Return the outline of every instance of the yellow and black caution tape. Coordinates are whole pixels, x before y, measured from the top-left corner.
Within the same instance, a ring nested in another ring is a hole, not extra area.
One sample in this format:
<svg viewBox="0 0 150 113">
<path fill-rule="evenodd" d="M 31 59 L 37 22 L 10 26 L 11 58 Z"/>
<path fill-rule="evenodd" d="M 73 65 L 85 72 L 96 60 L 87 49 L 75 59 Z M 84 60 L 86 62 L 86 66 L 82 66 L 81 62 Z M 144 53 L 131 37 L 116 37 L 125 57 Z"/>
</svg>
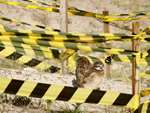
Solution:
<svg viewBox="0 0 150 113">
<path fill-rule="evenodd" d="M 104 16 L 103 21 L 107 22 L 114 21 L 123 21 L 136 20 L 143 20 L 150 19 L 150 17 L 144 17 L 146 18 L 142 17 L 144 18 L 139 18 L 125 17 L 112 17 L 114 18 L 109 17 L 105 17 Z"/>
<path fill-rule="evenodd" d="M 126 55 L 119 55 L 111 54 L 111 57 L 113 61 L 116 61 L 128 63 L 132 63 L 132 56 Z"/>
<path fill-rule="evenodd" d="M 39 40 L 34 40 L 22 38 L 20 39 L 21 38 L 7 37 L 0 36 L 0 41 L 4 41 L 15 42 L 27 44 L 32 45 L 48 46 L 51 47 L 63 48 L 70 49 L 78 50 L 91 51 L 96 51 L 109 53 L 116 54 L 132 54 L 137 55 L 138 53 L 133 51 L 121 49 L 116 49 L 100 48 L 93 47 L 78 45 L 70 44 L 66 43 L 56 42 L 47 41 Z"/>
<path fill-rule="evenodd" d="M 136 14 L 109 14 L 109 16 L 134 16 Z M 142 12 L 140 13 L 139 11 L 140 14 L 138 15 L 145 16 L 150 16 L 150 14 L 146 14 Z"/>
<path fill-rule="evenodd" d="M 139 106 L 137 110 L 134 111 L 134 113 L 150 113 L 150 100 L 147 100 L 145 101 Z"/>
<path fill-rule="evenodd" d="M 142 15 L 149 16 L 150 14 L 148 14 L 148 11 L 143 12 L 145 11 L 140 11 L 134 14 L 120 14 L 122 17 L 123 15 L 126 16 L 128 15 L 129 17 L 125 18 L 123 17 L 124 18 L 120 17 L 113 18 L 109 17 L 110 20 L 106 20 L 109 21 L 117 21 L 114 19 L 117 19 L 119 21 L 123 21 L 135 20 L 139 19 L 137 20 L 150 19 L 149 17 L 147 18 L 142 18 L 144 17 L 140 18 L 135 18 L 138 16 Z M 114 13 L 114 15 L 115 15 L 115 14 Z M 109 16 L 110 16 L 110 15 L 109 14 Z M 119 16 L 119 15 L 118 14 L 118 16 Z M 126 22 L 124 22 L 124 23 L 125 23 Z M 123 25 L 124 25 L 124 24 L 123 23 Z"/>
<path fill-rule="evenodd" d="M 141 31 L 140 35 L 142 35 L 150 33 L 150 25 L 149 27 Z"/>
<path fill-rule="evenodd" d="M 59 5 L 51 4 L 38 1 L 32 0 L 22 0 L 25 1 L 35 3 L 49 6 L 57 7 L 57 8 L 61 6 Z M 69 5 L 68 9 L 71 10 L 73 10 L 82 12 L 86 12 L 88 11 L 84 11 L 80 9 L 78 9 L 75 7 Z M 132 16 L 135 14 L 112 14 L 109 16 L 115 16 L 113 15 L 120 16 Z M 121 26 L 122 25 L 112 22 L 110 22 L 110 25 L 120 28 Z M 124 29 L 132 31 L 132 27 L 127 26 L 123 26 L 123 30 Z M 100 19 L 101 22 L 104 22 L 102 21 L 104 20 Z M 144 15 L 146 16 L 149 14 Z"/>
<path fill-rule="evenodd" d="M 123 29 L 127 30 L 132 31 L 132 27 L 124 25 L 123 28 L 122 25 L 114 22 L 109 22 L 109 25 L 111 25 L 115 27 L 120 28 L 122 27 L 122 29 Z M 96 19 L 99 21 L 103 23 L 104 22 L 103 19 Z"/>
<path fill-rule="evenodd" d="M 40 7 L 38 6 L 30 5 L 22 4 L 14 2 L 7 1 L 3 0 L 0 0 L 0 4 L 1 3 L 12 5 L 24 7 L 27 7 L 28 8 L 42 10 L 52 12 L 60 13 L 60 10 L 55 8 Z M 69 9 L 68 14 L 71 15 L 85 16 L 87 17 L 102 18 L 106 16 L 103 15 L 90 12 L 82 12 L 70 10 Z"/>
<path fill-rule="evenodd" d="M 149 27 L 145 29 L 140 32 L 140 34 L 135 36 L 134 39 L 136 39 L 143 35 L 150 33 L 150 27 Z M 143 37 L 142 36 L 142 38 L 143 38 Z M 140 39 L 141 39 L 141 38 L 140 37 Z"/>
<path fill-rule="evenodd" d="M 150 88 L 143 90 L 141 90 L 140 95 L 142 97 L 144 97 L 150 94 Z"/>
<path fill-rule="evenodd" d="M 44 5 L 51 6 L 59 8 L 60 6 L 55 4 L 45 3 L 40 1 L 32 0 L 21 0 L 24 1 L 35 3 Z"/>
<path fill-rule="evenodd" d="M 33 34 L 38 33 L 40 35 L 44 33 L 43 32 L 45 33 L 44 34 L 49 35 L 47 34 L 54 35 L 60 35 L 62 36 L 60 38 L 60 36 L 53 36 L 54 38 L 51 39 L 57 40 L 76 40 L 74 39 L 79 40 L 83 42 L 90 41 L 92 41 L 88 43 L 96 42 L 95 43 L 99 40 L 100 42 L 104 42 L 106 40 L 130 40 L 135 36 L 133 35 L 117 34 L 113 33 L 115 34 L 108 33 L 104 34 L 93 34 L 95 35 L 89 34 L 81 34 L 65 33 L 57 33 L 60 32 L 58 29 L 54 29 L 38 25 L 31 24 L 15 20 L 4 17 L 0 17 L 0 19 L 7 21 L 10 21 L 19 23 L 32 26 L 37 27 L 39 27 L 45 29 L 54 31 L 58 31 L 59 32 L 55 32 L 40 31 L 30 30 L 26 32 L 25 30 L 21 32 L 18 33 L 29 33 L 30 36 L 32 32 Z M 8 32 L 13 32 L 17 33 L 16 30 L 5 30 Z M 43 39 L 45 38 L 41 38 L 39 39 Z M 70 39 L 67 38 L 71 37 L 70 38 Z M 20 31 L 22 30 L 17 30 Z M 7 33 L 2 33 L 5 34 Z M 63 36 L 62 35 L 64 35 L 66 36 Z M 43 35 L 42 37 L 44 37 Z M 59 39 L 57 38 L 59 37 Z"/>
<path fill-rule="evenodd" d="M 89 34 L 76 34 L 70 33 L 54 32 L 45 31 L 29 30 L 0 30 L 0 35 L 3 36 L 9 36 L 14 37 L 27 38 L 36 40 L 40 40 L 44 39 L 45 41 L 45 39 L 55 42 L 64 42 L 77 43 L 81 42 L 79 43 L 98 43 L 102 42 L 100 43 L 107 41 L 130 41 L 137 35 L 131 35 L 119 34 L 113 33 L 115 34 L 110 33 L 100 34 L 93 34 L 95 35 Z M 150 38 L 143 37 L 139 36 L 140 39 L 142 39 L 141 42 L 145 42 L 146 40 L 150 39 Z"/>
<path fill-rule="evenodd" d="M 146 51 L 141 53 L 141 57 L 143 58 L 150 57 L 150 49 Z"/>
<path fill-rule="evenodd" d="M 106 33 L 104 34 L 93 34 L 95 35 L 87 34 L 80 34 L 66 33 L 50 32 L 50 35 L 54 35 L 50 37 L 54 37 L 55 38 L 50 38 L 50 39 L 62 41 L 66 40 L 78 43 L 80 39 L 80 41 L 84 42 L 82 43 L 94 43 L 103 42 L 107 40 L 108 41 L 118 40 L 131 41 L 132 38 L 141 38 L 143 42 L 144 41 L 148 41 L 149 37 L 142 37 L 140 36 L 148 33 L 149 33 L 149 28 L 147 28 L 141 32 L 140 35 L 133 35 L 117 34 Z M 59 31 L 60 32 L 59 30 L 46 27 L 37 25 L 30 24 L 28 23 L 22 22 L 15 20 L 4 17 L 0 17 L 0 19 L 8 21 L 16 22 L 19 23 L 32 26 L 36 27 L 40 27 L 41 28 L 55 31 Z M 28 31 L 29 35 L 33 36 L 32 35 L 31 32 L 32 34 L 33 32 L 35 37 L 35 33 L 34 31 L 32 32 L 33 31 Z M 35 32 L 38 33 L 40 35 L 40 40 L 41 39 L 45 39 L 46 38 L 41 38 L 45 36 L 41 36 L 40 31 Z M 13 30 L 12 31 L 10 30 L 5 30 L 8 32 L 13 32 L 17 33 Z M 48 35 L 48 32 L 45 32 L 46 36 Z M 7 33 L 3 33 L 3 35 L 5 34 L 9 34 Z M 58 35 L 60 36 L 55 36 Z M 61 36 L 64 35 L 66 36 Z M 47 39 L 48 39 L 47 37 L 46 40 Z M 75 40 L 76 38 L 76 42 Z M 72 41 L 73 40 L 75 41 Z"/>
<path fill-rule="evenodd" d="M 10 42 L 4 41 L 0 41 L 0 46 L 10 49 L 14 51 L 27 54 L 32 55 L 38 56 L 42 56 L 54 59 L 58 61 L 60 61 L 60 57 L 61 53 L 58 50 L 50 49 L 46 47 L 40 46 L 36 46 L 20 43 Z M 117 61 L 129 63 L 132 63 L 132 56 L 122 55 L 113 55 L 112 60 L 113 61 Z M 69 60 L 69 67 L 76 69 L 76 61 L 79 56 L 84 56 L 82 55 L 78 55 L 78 54 L 74 56 L 76 58 L 70 57 Z M 91 62 L 92 63 L 96 61 L 100 61 L 99 60 L 104 62 L 105 59 L 98 58 L 94 57 L 86 56 Z M 142 59 L 141 62 L 141 66 L 143 62 L 144 65 L 149 65 L 150 61 L 146 58 L 145 62 L 144 63 Z M 149 61 L 146 61 L 147 60 Z"/>
<path fill-rule="evenodd" d="M 19 43 L 18 44 L 13 42 L 0 41 L 0 46 L 5 48 L 8 49 L 9 49 L 16 52 L 23 53 L 31 55 L 40 56 L 42 56 L 54 59 L 60 62 L 61 58 L 60 60 L 61 53 L 61 52 L 57 50 L 51 49 L 44 47 L 39 46 L 35 46 Z M 75 54 L 74 58 L 72 55 L 69 59 L 69 64 L 67 65 L 71 68 L 76 69 L 77 64 L 77 60 L 80 56 L 84 56 L 87 57 L 92 64 L 97 61 L 103 61 L 101 62 L 105 63 L 105 59 L 98 58 L 84 55 L 79 54 Z"/>
<path fill-rule="evenodd" d="M 85 11 L 77 8 L 78 8 L 68 5 L 68 8 L 69 10 L 79 11 L 79 12 L 86 12 L 86 13 L 89 13 L 88 11 Z M 60 0 L 53 0 L 56 1 L 60 3 Z M 59 6 L 59 7 L 61 7 Z M 91 12 L 90 13 L 91 13 Z"/>
<path fill-rule="evenodd" d="M 51 72 L 52 73 L 59 71 L 59 68 L 43 62 L 27 56 L 23 55 L 12 50 L 8 49 L 5 48 L 0 46 L 0 56 L 5 58 L 13 60 L 22 64 L 25 65 L 29 66 L 33 68 L 42 70 Z"/>
<path fill-rule="evenodd" d="M 112 33 L 96 34 L 81 34 L 67 33 L 51 31 L 46 31 L 30 30 L 12 30 L 6 29 L 4 30 L 0 30 L 0 35 L 5 36 L 10 36 L 24 38 L 28 38 L 36 40 L 41 39 L 39 40 L 45 39 L 49 39 L 49 40 L 57 42 L 57 41 L 62 42 L 69 42 L 73 43 L 71 42 L 77 43 L 81 42 L 82 43 L 96 43 L 108 41 L 131 41 L 135 36 L 136 38 L 136 35 L 129 35 Z M 145 42 L 150 41 L 150 37 L 146 37 L 138 36 L 137 37 L 141 39 L 141 42 Z"/>
<path fill-rule="evenodd" d="M 4 93 L 13 94 L 21 96 L 34 97 L 45 99 L 56 100 L 61 100 L 70 102 L 83 103 L 92 103 L 106 105 L 116 105 L 125 106 L 125 107 L 137 109 L 139 105 L 139 96 L 137 95 L 127 94 L 115 92 L 105 91 L 96 90 L 80 88 L 64 86 L 49 84 L 40 83 L 27 81 L 17 80 L 13 79 L 3 78 L 0 77 L 0 93 Z"/>
<path fill-rule="evenodd" d="M 0 31 L 5 31 L 6 32 L 7 30 L 11 30 L 9 28 L 1 24 L 0 25 Z"/>
<path fill-rule="evenodd" d="M 51 49 L 47 48 L 49 47 L 36 46 L 20 43 L 10 42 L 4 41 L 0 41 L 0 46 L 2 47 L 6 47 L 4 48 L 10 49 L 17 52 L 22 53 L 28 54 L 29 55 L 42 56 L 54 59 L 58 61 L 60 61 L 60 54 L 59 50 Z"/>
<path fill-rule="evenodd" d="M 150 72 L 144 72 L 139 75 L 143 78 L 145 78 L 150 77 Z"/>
<path fill-rule="evenodd" d="M 18 21 L 13 19 L 11 19 L 4 17 L 0 17 L 1 20 L 9 21 L 18 23 L 31 26 L 36 27 L 43 29 L 46 29 L 47 30 L 60 32 L 60 30 L 47 27 L 39 25 L 30 24 L 25 22 Z"/>
<path fill-rule="evenodd" d="M 9 49 L 16 52 L 23 53 L 31 55 L 40 56 L 42 56 L 54 59 L 58 61 L 62 60 L 61 58 L 60 60 L 61 52 L 57 50 L 51 49 L 44 47 L 39 46 L 35 46 L 19 43 L 12 42 L 0 41 L 0 46 L 2 47 L 6 47 L 4 48 Z M 87 57 L 92 64 L 97 61 L 103 61 L 101 62 L 105 63 L 105 59 L 98 58 L 84 55 L 75 54 L 75 55 L 73 58 L 72 55 L 69 59 L 69 65 L 68 63 L 69 67 L 70 67 L 74 69 L 76 69 L 77 64 L 77 60 L 80 56 L 84 56 Z"/>
<path fill-rule="evenodd" d="M 109 16 L 101 15 L 103 14 L 98 14 L 90 12 L 83 12 L 71 10 L 69 10 L 68 13 L 70 15 L 87 16 L 86 17 L 102 18 L 104 19 L 102 20 L 106 22 L 113 21 L 121 21 L 136 20 L 141 20 L 150 19 L 149 17 L 145 18 L 139 18 L 125 17 L 120 17 L 110 18 Z M 6 4 L 19 6 L 24 7 L 35 9 L 37 9 L 47 11 L 60 13 L 60 10 L 55 8 L 40 7 L 38 6 L 30 5 L 22 4 L 14 2 L 7 1 L 3 0 L 0 0 L 0 3 L 2 3 Z"/>
<path fill-rule="evenodd" d="M 150 94 L 150 88 L 143 90 L 141 90 L 141 97 L 142 97 L 146 96 Z M 145 71 L 147 72 L 141 73 L 141 77 L 145 78 L 150 77 L 150 71 Z"/>
<path fill-rule="evenodd" d="M 16 36 L 14 37 L 20 36 L 20 38 L 27 38 L 36 40 L 41 39 L 50 39 L 56 41 L 73 41 L 77 43 L 78 42 L 85 42 L 90 43 L 95 42 L 95 43 L 107 41 L 120 40 L 130 40 L 134 38 L 136 36 L 134 35 L 117 34 L 116 33 L 112 34 L 113 33 L 96 34 L 81 34 L 65 33 L 59 32 L 43 31 L 27 30 L 9 30 L 3 31 L 4 30 L 0 31 L 1 35 L 4 36 Z"/>
<path fill-rule="evenodd" d="M 58 61 L 62 60 L 60 58 L 61 54 L 60 51 L 41 46 L 35 46 L 21 43 L 11 42 L 4 41 L 0 41 L 0 46 L 5 47 L 5 48 L 10 49 L 14 51 L 27 54 L 32 55 L 38 56 L 42 56 L 54 59 Z M 112 61 L 117 61 L 129 63 L 132 63 L 132 56 L 122 55 L 113 55 L 112 57 Z M 69 59 L 69 67 L 76 69 L 76 62 L 77 58 L 84 55 L 80 55 L 76 54 L 75 55 L 73 58 L 72 55 Z M 90 61 L 92 63 L 96 61 L 100 61 L 99 60 L 103 62 L 104 64 L 105 59 L 98 58 L 89 56 L 84 56 L 87 57 Z M 145 62 L 148 64 L 148 66 L 150 62 L 149 60 Z M 141 61 L 141 65 L 143 62 L 144 61 Z"/>
<path fill-rule="evenodd" d="M 0 29 L 0 35 L 3 36 L 18 37 L 22 38 L 26 38 L 36 40 L 41 40 L 45 39 L 55 42 L 64 42 L 77 43 L 81 42 L 82 43 L 98 43 L 102 42 L 100 43 L 107 41 L 130 41 L 137 35 L 133 35 L 117 34 L 106 33 L 104 34 L 94 34 L 96 35 L 88 34 L 76 34 L 70 33 L 54 32 L 44 31 L 28 30 L 4 30 L 6 31 L 2 30 L 2 32 Z M 148 40 L 145 37 L 140 37 L 142 36 L 138 37 L 141 38 L 142 40 Z M 142 39 L 142 38 L 144 38 L 146 39 Z"/>
<path fill-rule="evenodd" d="M 141 40 L 141 42 L 150 42 L 150 37 L 144 37 L 140 38 Z M 149 35 L 149 34 L 148 33 L 148 35 Z"/>
<path fill-rule="evenodd" d="M 108 16 L 135 16 L 135 14 L 111 14 Z M 110 25 L 112 25 L 116 27 L 119 27 L 119 29 L 122 25 L 112 22 L 110 22 Z M 138 16 L 139 15 L 149 16 L 150 14 L 148 14 L 142 11 L 138 12 Z M 73 10 L 84 12 L 84 11 L 76 8 L 72 6 L 69 6 L 69 8 L 71 8 Z M 132 27 L 127 26 L 123 26 L 123 30 L 124 29 L 132 31 Z M 100 20 L 98 21 L 104 22 L 102 18 L 97 20 Z M 60 0 L 56 0 L 54 1 L 60 2 Z M 86 12 L 86 11 L 85 10 L 85 12 Z"/>
<path fill-rule="evenodd" d="M 112 59 L 112 60 L 117 61 L 129 63 L 132 63 L 132 56 L 126 55 L 111 55 Z M 148 58 L 141 58 L 141 62 L 140 60 L 141 64 L 141 65 L 145 65 L 150 66 L 150 59 Z"/>
<path fill-rule="evenodd" d="M 45 5 L 54 7 L 59 8 L 61 6 L 59 5 L 53 4 L 41 2 L 42 1 L 29 0 L 22 0 L 25 1 L 35 3 Z M 68 6 L 68 10 L 73 10 L 82 12 L 86 12 L 89 13 L 86 11 L 84 11 L 69 5 Z"/>
</svg>

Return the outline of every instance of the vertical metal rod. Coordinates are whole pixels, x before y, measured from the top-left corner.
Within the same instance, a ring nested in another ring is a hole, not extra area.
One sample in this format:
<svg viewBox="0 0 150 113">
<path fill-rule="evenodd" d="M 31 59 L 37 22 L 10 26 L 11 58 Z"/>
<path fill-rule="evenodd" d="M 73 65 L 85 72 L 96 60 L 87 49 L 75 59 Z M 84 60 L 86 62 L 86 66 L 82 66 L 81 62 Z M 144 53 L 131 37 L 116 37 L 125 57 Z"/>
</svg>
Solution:
<svg viewBox="0 0 150 113">
<path fill-rule="evenodd" d="M 138 52 L 137 56 L 136 54 L 136 60 L 135 58 L 133 59 L 132 60 L 132 71 L 135 71 L 133 72 L 135 73 L 132 72 L 133 76 L 132 74 L 132 88 L 133 94 L 138 95 L 140 95 L 140 57 L 141 59 L 140 52 L 140 39 L 139 38 L 133 41 L 132 39 L 132 46 L 133 50 Z M 136 23 L 132 23 L 132 33 L 136 35 L 139 35 L 140 33 L 140 22 L 134 22 Z M 139 99 L 139 103 L 138 104 L 140 103 L 140 97 Z"/>
<path fill-rule="evenodd" d="M 106 65 L 106 77 L 109 78 L 110 78 L 111 74 L 111 66 L 107 64 Z M 109 22 L 102 22 L 104 23 L 103 27 L 104 31 L 104 33 L 109 33 Z M 110 43 L 108 42 L 105 43 L 105 48 L 110 48 Z M 108 15 L 110 13 L 107 11 L 103 11 L 103 15 Z M 105 58 L 111 55 L 110 54 L 110 53 L 105 53 Z"/>
<path fill-rule="evenodd" d="M 135 94 L 135 84 L 134 80 L 135 76 L 135 57 L 133 57 L 132 60 L 132 94 Z M 135 51 L 135 40 L 132 40 L 132 51 Z M 132 23 L 132 34 L 134 35 L 135 34 L 134 31 L 134 27 L 135 27 L 134 23 Z"/>
<path fill-rule="evenodd" d="M 60 26 L 61 32 L 68 32 L 68 0 L 60 0 Z M 63 62 L 63 60 L 61 63 L 62 75 L 64 75 L 68 73 L 68 69 L 66 69 L 66 67 L 68 63 L 67 61 Z M 61 52 L 62 53 L 67 49 L 62 49 Z"/>
<path fill-rule="evenodd" d="M 137 66 L 137 62 L 138 63 L 134 57 L 132 60 L 132 93 L 138 95 L 140 94 L 139 88 L 140 82 L 139 83 L 140 79 L 140 66 Z M 132 34 L 136 35 L 140 34 L 140 22 L 136 22 L 132 23 Z M 135 39 L 137 40 L 132 40 L 132 49 L 133 51 L 137 51 L 140 52 L 140 39 Z"/>
</svg>

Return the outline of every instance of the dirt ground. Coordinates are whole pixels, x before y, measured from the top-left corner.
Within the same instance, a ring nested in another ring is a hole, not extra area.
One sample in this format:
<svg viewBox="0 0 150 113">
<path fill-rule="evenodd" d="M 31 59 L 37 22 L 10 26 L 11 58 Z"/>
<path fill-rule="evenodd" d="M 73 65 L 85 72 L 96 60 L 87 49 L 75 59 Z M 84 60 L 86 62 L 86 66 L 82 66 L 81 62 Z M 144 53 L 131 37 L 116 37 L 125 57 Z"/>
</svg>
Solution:
<svg viewBox="0 0 150 113">
<path fill-rule="evenodd" d="M 17 6 L 8 5 L 0 3 L 0 16 L 25 22 L 38 25 L 42 25 L 48 27 L 56 29 L 60 29 L 60 14 L 32 9 L 25 8 Z M 35 69 L 29 68 L 24 68 L 21 73 L 19 69 L 12 69 L 0 68 L 0 77 L 4 77 L 23 80 L 33 81 L 37 82 L 53 84 L 77 87 L 77 83 L 75 81 L 75 75 L 68 75 L 62 76 L 57 73 L 53 74 L 39 71 Z M 113 79 L 108 79 L 104 78 L 100 87 L 101 90 L 119 92 L 132 94 L 132 86 L 131 82 L 127 82 L 117 81 L 117 78 L 123 75 L 127 79 L 131 74 L 131 64 L 126 64 L 114 62 L 112 65 Z M 108 1 L 102 0 L 68 0 L 70 5 L 74 6 L 80 9 L 101 14 L 102 14 L 102 11 L 108 10 L 110 14 L 116 14 L 131 13 L 131 9 L 125 9 L 116 5 L 114 5 L 111 1 L 107 0 Z M 103 33 L 103 23 L 93 18 L 69 15 L 68 31 L 76 33 L 93 34 L 99 34 Z M 3 105 L 0 100 L 0 111 L 4 111 L 3 113 L 45 113 L 46 104 L 46 100 L 42 100 L 34 98 L 32 98 L 32 102 L 26 107 L 19 107 L 15 106 L 10 103 Z M 124 113 L 128 113 L 128 108 L 113 107 L 101 105 L 89 104 L 81 104 L 81 111 L 87 111 L 95 113 L 103 113 L 107 112 L 114 113 L 121 113 L 121 109 Z M 42 30 L 42 29 L 29 26 L 0 20 L 0 23 L 12 29 L 38 30 Z M 71 103 L 59 101 L 53 101 L 50 106 L 50 110 L 59 111 L 64 111 L 67 107 L 62 108 L 58 103 L 61 103 L 61 106 L 69 106 L 69 109 L 74 110 L 74 106 L 71 105 L 76 103 Z M 131 47 L 131 43 L 125 42 L 110 42 L 114 48 L 127 48 Z M 131 31 L 124 30 L 120 30 L 120 29 L 110 25 L 110 33 L 120 33 L 131 34 Z M 149 26 L 150 20 L 140 20 L 141 30 Z M 148 84 L 146 80 L 150 79 L 148 78 L 142 81 L 141 84 L 140 89 L 144 89 L 148 88 Z M 100 53 L 84 53 L 92 56 L 98 56 L 104 55 Z M 23 1 L 17 0 L 9 0 L 11 1 L 26 4 L 34 4 Z M 49 0 L 48 3 L 58 3 L 53 0 Z M 141 100 L 142 102 L 150 97 L 146 97 Z M 143 48 L 149 44 L 142 44 Z M 146 66 L 141 66 L 142 70 L 144 70 Z M 47 2 L 47 0 L 38 0 L 43 2 Z M 8 97 L 15 97 L 12 95 L 8 95 Z M 124 22 L 115 22 L 121 24 Z M 130 26 L 133 23 L 126 24 Z M 150 69 L 148 66 L 146 70 Z M 38 105 L 41 100 L 40 106 Z M 37 6 L 43 6 L 42 4 Z"/>
</svg>

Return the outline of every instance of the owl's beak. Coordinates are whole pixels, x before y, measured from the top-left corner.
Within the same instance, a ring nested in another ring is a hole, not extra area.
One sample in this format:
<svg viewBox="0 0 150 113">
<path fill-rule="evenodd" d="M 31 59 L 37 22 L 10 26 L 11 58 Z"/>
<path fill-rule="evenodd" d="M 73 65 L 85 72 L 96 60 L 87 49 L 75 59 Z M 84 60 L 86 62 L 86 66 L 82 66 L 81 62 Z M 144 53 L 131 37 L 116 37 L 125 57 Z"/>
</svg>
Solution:
<svg viewBox="0 0 150 113">
<path fill-rule="evenodd" d="M 100 65 L 95 68 L 97 70 L 103 70 L 104 69 L 103 66 Z"/>
</svg>

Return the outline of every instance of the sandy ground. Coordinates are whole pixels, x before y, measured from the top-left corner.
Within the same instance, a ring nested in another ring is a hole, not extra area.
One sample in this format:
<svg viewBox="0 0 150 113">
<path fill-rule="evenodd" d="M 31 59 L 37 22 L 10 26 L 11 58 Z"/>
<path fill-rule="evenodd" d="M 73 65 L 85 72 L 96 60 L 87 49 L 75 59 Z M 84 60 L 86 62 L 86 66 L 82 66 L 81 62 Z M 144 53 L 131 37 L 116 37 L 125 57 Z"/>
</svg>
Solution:
<svg viewBox="0 0 150 113">
<path fill-rule="evenodd" d="M 0 16 L 1 16 L 21 21 L 33 24 L 46 26 L 51 28 L 60 29 L 60 16 L 58 13 L 54 13 L 24 8 L 17 6 L 6 5 L 0 3 Z M 22 70 L 18 70 L 1 68 L 0 71 L 0 77 L 4 77 L 16 79 L 32 81 L 53 84 L 64 85 L 68 86 L 77 87 L 75 80 L 75 75 L 68 75 L 62 76 L 59 74 L 55 74 L 47 73 L 35 70 L 36 69 L 26 68 Z M 101 90 L 112 91 L 116 92 L 129 93 L 131 94 L 132 92 L 131 82 L 126 82 L 116 81 L 116 78 L 122 77 L 122 74 L 127 79 L 131 74 L 131 64 L 124 63 L 120 63 L 114 62 L 112 66 L 113 79 L 107 80 L 109 79 L 104 78 L 100 86 Z M 115 14 L 128 13 L 132 12 L 128 9 L 123 9 L 121 6 L 120 8 L 116 5 L 112 4 L 109 0 L 108 1 L 104 0 L 82 0 L 82 4 L 80 0 L 68 0 L 70 5 L 74 6 L 80 9 L 97 13 L 102 14 L 102 11 L 108 10 L 110 14 Z M 93 18 L 82 17 L 78 16 L 69 16 L 68 31 L 76 33 L 81 33 L 92 34 L 103 33 L 103 24 L 97 20 Z M 18 107 L 8 103 L 3 105 L 0 100 L 0 112 L 3 108 L 5 113 L 45 113 L 46 104 L 45 100 L 35 99 L 37 98 L 32 98 L 32 102 L 26 107 Z M 96 113 L 101 112 L 99 113 L 104 113 L 109 110 L 111 113 L 116 112 L 120 113 L 120 110 L 123 110 L 123 113 L 128 112 L 128 108 L 120 108 L 100 105 L 90 104 L 81 104 L 81 111 L 95 111 Z M 41 30 L 41 29 L 24 25 L 18 24 L 12 22 L 8 22 L 0 20 L 0 23 L 12 29 Z M 60 101 L 54 101 L 50 106 L 50 110 L 65 110 L 67 105 L 74 111 L 73 103 L 69 103 Z M 111 42 L 113 48 L 131 49 L 131 43 L 125 42 Z M 124 30 L 120 30 L 116 27 L 110 26 L 110 33 L 120 33 L 131 34 L 131 32 Z M 150 26 L 150 19 L 145 21 L 140 21 L 141 29 L 143 29 Z M 141 81 L 140 89 L 148 88 L 148 83 L 146 82 L 149 78 Z M 105 55 L 101 53 L 89 53 L 85 52 L 86 55 L 97 56 L 102 58 Z M 24 2 L 19 0 L 9 0 L 15 2 L 29 4 L 34 4 L 32 3 Z M 142 46 L 144 48 L 149 47 L 145 42 Z M 48 0 L 49 3 L 57 3 L 52 0 Z M 140 101 L 142 102 L 148 98 L 147 96 Z M 62 108 L 57 104 L 60 103 L 65 108 Z M 142 70 L 144 70 L 146 66 L 141 66 Z M 38 0 L 43 2 L 47 2 L 47 0 Z M 40 107 L 39 108 L 38 104 L 42 100 Z M 116 22 L 121 24 L 124 22 Z M 127 25 L 131 26 L 131 23 L 127 24 Z M 146 70 L 150 70 L 149 66 Z M 42 4 L 37 6 L 43 6 Z M 7 95 L 10 96 L 15 97 L 12 95 Z M 50 63 L 52 62 L 46 61 Z M 42 59 L 44 58 L 39 58 Z"/>
<path fill-rule="evenodd" d="M 38 70 L 30 68 L 25 68 L 21 71 L 17 69 L 5 69 L 1 68 L 0 71 L 0 76 L 3 77 L 17 79 L 31 81 L 43 83 L 53 84 L 60 85 L 75 87 L 78 87 L 78 85 L 75 80 L 76 80 L 75 75 L 67 75 L 63 76 L 59 74 L 55 74 L 38 71 Z M 22 107 L 22 108 L 14 106 L 15 105 L 9 105 L 9 103 L 4 105 L 0 104 L 0 107 L 1 111 L 4 107 L 5 110 L 3 111 L 10 113 L 20 113 L 18 112 L 26 113 L 30 112 L 31 113 L 38 113 L 36 112 L 43 113 L 47 111 L 45 111 L 46 105 L 46 103 L 44 99 L 42 99 L 32 98 L 32 102 L 26 107 Z M 108 79 L 104 78 L 100 86 L 100 90 L 118 92 L 132 94 L 132 87 L 131 82 L 127 82 L 117 81 L 119 79 Z M 119 111 L 123 110 L 128 113 L 128 108 L 125 109 L 125 108 L 112 107 L 108 106 L 93 104 L 87 104 L 85 103 L 81 105 L 81 111 L 97 112 L 99 113 L 108 111 L 115 112 L 117 109 L 119 113 Z M 70 110 L 74 110 L 75 109 L 73 105 L 77 105 L 75 103 L 71 103 L 60 101 L 53 101 L 51 105 L 50 106 L 50 110 L 57 111 L 67 110 L 67 107 L 68 105 Z M 149 87 L 145 81 L 142 81 L 141 85 L 141 89 L 145 89 Z M 8 95 L 8 97 L 10 97 L 14 98 L 14 95 Z M 147 99 L 148 97 L 145 98 L 140 101 L 143 102 L 143 100 Z M 39 107 L 39 102 L 41 102 L 41 104 Z M 60 107 L 63 106 L 64 108 Z"/>
</svg>

